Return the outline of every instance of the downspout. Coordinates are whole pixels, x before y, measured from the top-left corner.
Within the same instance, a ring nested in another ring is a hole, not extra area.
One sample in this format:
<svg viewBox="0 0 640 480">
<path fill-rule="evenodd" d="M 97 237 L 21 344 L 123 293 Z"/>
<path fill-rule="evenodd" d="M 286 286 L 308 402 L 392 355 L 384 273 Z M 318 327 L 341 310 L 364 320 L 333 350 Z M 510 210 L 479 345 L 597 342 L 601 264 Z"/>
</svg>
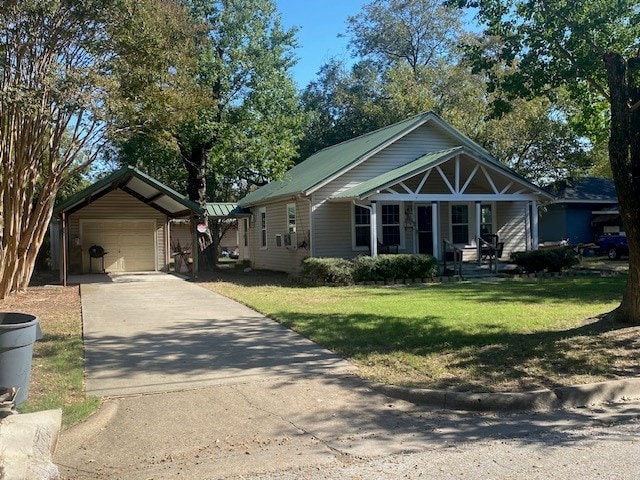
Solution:
<svg viewBox="0 0 640 480">
<path fill-rule="evenodd" d="M 312 198 L 306 196 L 298 195 L 298 198 L 305 200 L 309 202 L 309 239 L 310 247 L 309 245 L 310 253 L 310 257 L 315 257 L 316 255 L 315 249 L 314 232 L 314 220 L 313 203 Z"/>
</svg>

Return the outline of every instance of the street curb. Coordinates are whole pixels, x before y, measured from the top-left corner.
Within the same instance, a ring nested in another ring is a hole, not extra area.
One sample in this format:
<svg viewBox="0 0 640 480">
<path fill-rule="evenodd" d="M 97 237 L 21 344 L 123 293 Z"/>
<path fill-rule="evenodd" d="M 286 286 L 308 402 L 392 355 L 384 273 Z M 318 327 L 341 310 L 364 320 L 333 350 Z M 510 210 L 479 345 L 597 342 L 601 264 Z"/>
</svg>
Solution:
<svg viewBox="0 0 640 480">
<path fill-rule="evenodd" d="M 548 389 L 515 393 L 476 393 L 412 388 L 373 383 L 372 388 L 388 396 L 408 401 L 415 404 L 428 405 L 444 409 L 471 411 L 545 411 L 559 409 L 574 408 L 605 403 L 616 403 L 640 398 L 640 378 L 630 378 L 575 386 L 559 387 L 552 390 Z"/>
<path fill-rule="evenodd" d="M 64 442 L 60 442 L 58 452 L 62 449 L 70 450 L 74 450 L 81 446 L 87 439 L 100 433 L 115 416 L 118 410 L 118 403 L 110 399 L 104 399 L 97 411 L 81 423 L 75 425 L 67 430 L 61 432 L 60 436 L 64 438 Z"/>
</svg>

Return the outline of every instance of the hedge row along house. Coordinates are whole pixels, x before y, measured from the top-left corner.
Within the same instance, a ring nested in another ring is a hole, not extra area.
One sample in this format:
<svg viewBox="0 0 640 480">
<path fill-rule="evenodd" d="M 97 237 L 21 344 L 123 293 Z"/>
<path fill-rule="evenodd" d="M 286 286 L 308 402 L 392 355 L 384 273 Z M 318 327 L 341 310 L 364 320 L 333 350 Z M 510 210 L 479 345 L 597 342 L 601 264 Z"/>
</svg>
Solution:
<svg viewBox="0 0 640 480">
<path fill-rule="evenodd" d="M 442 259 L 449 248 L 458 248 L 465 261 L 477 260 L 479 239 L 484 234 L 496 234 L 504 245 L 503 256 L 511 252 L 538 248 L 538 205 L 553 200 L 551 195 L 513 172 L 483 149 L 432 112 L 427 112 L 320 151 L 289 170 L 282 179 L 269 183 L 246 196 L 235 205 L 208 204 L 209 213 L 238 220 L 238 257 L 255 268 L 295 273 L 301 270 L 301 261 L 309 256 L 350 258 L 381 253 L 424 253 Z M 62 264 L 74 271 L 88 272 L 92 267 L 89 245 L 100 245 L 105 251 L 105 271 L 168 271 L 174 255 L 175 238 L 196 239 L 196 225 L 204 210 L 183 196 L 133 168 L 128 167 L 112 174 L 57 207 L 62 222 L 63 246 Z M 191 260 L 197 271 L 197 252 L 193 252 Z"/>
</svg>

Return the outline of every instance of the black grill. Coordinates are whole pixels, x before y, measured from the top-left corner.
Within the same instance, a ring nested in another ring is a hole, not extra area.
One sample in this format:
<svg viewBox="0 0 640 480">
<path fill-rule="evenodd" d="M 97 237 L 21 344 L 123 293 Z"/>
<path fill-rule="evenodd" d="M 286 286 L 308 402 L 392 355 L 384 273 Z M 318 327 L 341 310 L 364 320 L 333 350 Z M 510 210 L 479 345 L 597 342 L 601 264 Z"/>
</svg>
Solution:
<svg viewBox="0 0 640 480">
<path fill-rule="evenodd" d="M 104 248 L 100 246 L 96 245 L 92 245 L 88 251 L 90 258 L 89 273 L 92 273 L 92 259 L 97 258 L 101 259 L 101 269 L 103 273 L 105 272 L 104 265 L 104 256 L 109 252 L 105 252 Z"/>
<path fill-rule="evenodd" d="M 89 255 L 93 258 L 100 258 L 104 256 L 105 252 L 103 247 L 96 245 L 94 245 L 89 248 Z"/>
</svg>

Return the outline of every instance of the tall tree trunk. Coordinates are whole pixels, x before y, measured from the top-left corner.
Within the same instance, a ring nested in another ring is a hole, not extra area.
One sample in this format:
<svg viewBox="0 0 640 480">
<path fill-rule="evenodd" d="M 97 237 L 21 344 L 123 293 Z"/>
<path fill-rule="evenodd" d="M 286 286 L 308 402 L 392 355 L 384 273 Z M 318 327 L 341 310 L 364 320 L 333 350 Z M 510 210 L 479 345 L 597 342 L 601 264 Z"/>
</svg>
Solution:
<svg viewBox="0 0 640 480">
<path fill-rule="evenodd" d="M 183 162 L 187 170 L 188 176 L 187 190 L 189 199 L 194 202 L 199 204 L 204 209 L 203 222 L 208 226 L 208 217 L 206 211 L 207 196 L 206 183 L 206 168 L 209 150 L 211 148 L 207 145 L 200 144 L 193 147 L 187 152 L 182 151 Z M 198 234 L 198 245 L 194 245 L 193 248 L 198 248 L 198 251 L 203 253 L 200 264 L 206 268 L 215 268 L 216 255 L 212 253 L 213 238 L 209 229 L 206 232 Z"/>
<path fill-rule="evenodd" d="M 609 51 L 604 58 L 611 101 L 611 132 L 609 144 L 609 156 L 617 192 L 620 212 L 627 237 L 630 253 L 628 282 L 620 305 L 614 312 L 615 320 L 636 325 L 640 324 L 640 109 L 631 110 L 628 106 L 640 102 L 640 87 L 637 77 L 640 73 L 640 58 L 633 58 L 628 62 L 619 54 Z"/>
</svg>

